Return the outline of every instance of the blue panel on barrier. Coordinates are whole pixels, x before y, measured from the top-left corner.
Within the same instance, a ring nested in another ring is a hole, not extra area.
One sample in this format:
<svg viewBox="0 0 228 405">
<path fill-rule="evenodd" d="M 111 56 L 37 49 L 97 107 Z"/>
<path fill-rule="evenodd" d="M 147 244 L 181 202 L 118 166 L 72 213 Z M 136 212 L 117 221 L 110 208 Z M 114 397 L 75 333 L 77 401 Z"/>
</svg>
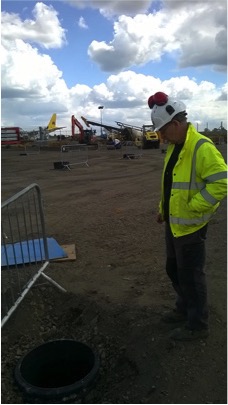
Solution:
<svg viewBox="0 0 228 405">
<path fill-rule="evenodd" d="M 1 245 L 1 267 L 7 266 L 23 264 L 28 263 L 37 262 L 45 260 L 44 247 L 43 238 L 39 238 L 41 239 L 37 239 L 19 242 L 12 244 Z M 56 241 L 54 238 L 47 238 L 48 251 L 49 255 L 49 260 L 54 259 L 63 258 L 68 257 L 66 253 Z"/>
</svg>

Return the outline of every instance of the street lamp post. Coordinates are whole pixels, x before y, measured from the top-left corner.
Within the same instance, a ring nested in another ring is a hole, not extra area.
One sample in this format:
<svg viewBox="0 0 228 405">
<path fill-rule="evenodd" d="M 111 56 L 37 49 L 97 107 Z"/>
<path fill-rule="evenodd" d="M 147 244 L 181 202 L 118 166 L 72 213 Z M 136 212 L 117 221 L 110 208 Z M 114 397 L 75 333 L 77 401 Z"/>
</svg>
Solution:
<svg viewBox="0 0 228 405">
<path fill-rule="evenodd" d="M 105 106 L 98 106 L 99 111 L 100 109 L 100 115 L 101 127 L 101 131 L 100 132 L 102 138 L 102 132 L 103 134 L 102 129 L 102 111 L 104 107 Z"/>
</svg>

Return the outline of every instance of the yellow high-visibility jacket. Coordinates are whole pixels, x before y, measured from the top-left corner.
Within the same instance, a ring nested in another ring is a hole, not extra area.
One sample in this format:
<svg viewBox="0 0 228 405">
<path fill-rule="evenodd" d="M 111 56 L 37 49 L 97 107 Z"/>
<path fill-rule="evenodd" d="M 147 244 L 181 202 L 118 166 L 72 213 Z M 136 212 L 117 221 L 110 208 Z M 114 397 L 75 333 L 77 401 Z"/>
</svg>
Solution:
<svg viewBox="0 0 228 405">
<path fill-rule="evenodd" d="M 197 132 L 193 125 L 189 123 L 186 139 L 175 166 L 173 170 L 172 179 L 172 186 L 169 204 L 169 216 L 170 226 L 174 237 L 178 237 L 193 233 L 207 224 L 217 210 L 221 200 L 227 195 L 227 166 L 222 156 L 210 139 Z M 175 144 L 170 144 L 167 149 L 162 177 L 162 195 L 159 207 L 160 214 L 164 216 L 163 208 L 164 190 L 164 175 L 166 166 L 172 154 Z"/>
</svg>

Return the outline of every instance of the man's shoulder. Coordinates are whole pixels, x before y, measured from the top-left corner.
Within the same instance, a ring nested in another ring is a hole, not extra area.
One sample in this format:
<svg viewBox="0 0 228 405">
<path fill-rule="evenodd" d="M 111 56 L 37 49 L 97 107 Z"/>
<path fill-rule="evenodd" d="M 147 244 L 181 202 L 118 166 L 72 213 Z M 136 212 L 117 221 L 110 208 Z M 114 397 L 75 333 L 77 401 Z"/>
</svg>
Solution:
<svg viewBox="0 0 228 405">
<path fill-rule="evenodd" d="M 200 132 L 198 132 L 194 125 L 190 122 L 189 123 L 188 130 L 188 134 L 192 136 L 193 134 L 196 139 L 197 137 L 197 140 L 201 140 L 201 139 L 206 141 L 212 144 L 213 144 L 213 141 L 208 137 Z"/>
</svg>

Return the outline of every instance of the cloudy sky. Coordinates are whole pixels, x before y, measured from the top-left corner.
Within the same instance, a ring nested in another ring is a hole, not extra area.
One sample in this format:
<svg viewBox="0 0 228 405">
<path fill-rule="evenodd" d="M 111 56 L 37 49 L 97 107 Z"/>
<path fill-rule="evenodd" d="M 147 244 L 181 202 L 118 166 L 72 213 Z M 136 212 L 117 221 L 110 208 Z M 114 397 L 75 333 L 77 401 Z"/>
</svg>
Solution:
<svg viewBox="0 0 228 405">
<path fill-rule="evenodd" d="M 57 113 L 57 125 L 66 126 L 70 135 L 70 118 L 73 113 L 79 120 L 82 115 L 91 120 L 100 121 L 100 105 L 104 106 L 102 113 L 103 122 L 112 125 L 117 121 L 139 126 L 150 123 L 150 111 L 147 105 L 147 98 L 156 91 L 163 91 L 172 96 L 180 99 L 187 105 L 188 119 L 200 129 L 219 127 L 221 123 L 227 128 L 227 54 L 227 19 L 226 1 L 218 0 L 214 3 L 210 0 L 165 0 L 161 1 L 145 0 L 78 0 L 38 1 L 2 0 L 1 5 L 1 36 L 2 40 L 1 61 L 2 65 L 1 82 L 1 126 L 20 126 L 25 129 L 31 129 L 47 125 L 52 113 Z"/>
</svg>

